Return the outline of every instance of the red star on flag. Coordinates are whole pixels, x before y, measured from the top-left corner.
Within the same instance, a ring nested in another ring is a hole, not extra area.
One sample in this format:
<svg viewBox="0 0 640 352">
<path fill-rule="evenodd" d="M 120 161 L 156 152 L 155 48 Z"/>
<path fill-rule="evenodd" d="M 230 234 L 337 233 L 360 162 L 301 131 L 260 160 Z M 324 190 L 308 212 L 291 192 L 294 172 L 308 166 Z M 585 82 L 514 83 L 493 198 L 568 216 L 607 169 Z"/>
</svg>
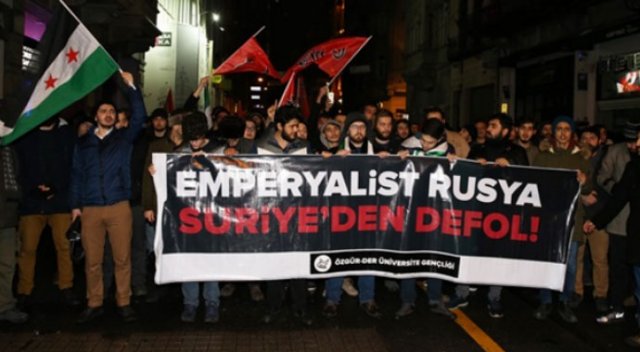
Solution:
<svg viewBox="0 0 640 352">
<path fill-rule="evenodd" d="M 46 87 L 45 89 L 54 88 L 55 88 L 56 81 L 59 79 L 55 78 L 50 74 L 48 79 L 45 81 Z"/>
<path fill-rule="evenodd" d="M 68 58 L 68 63 L 77 62 L 78 62 L 78 57 L 79 51 L 74 51 L 73 48 L 70 47 L 68 52 L 65 54 Z"/>
</svg>

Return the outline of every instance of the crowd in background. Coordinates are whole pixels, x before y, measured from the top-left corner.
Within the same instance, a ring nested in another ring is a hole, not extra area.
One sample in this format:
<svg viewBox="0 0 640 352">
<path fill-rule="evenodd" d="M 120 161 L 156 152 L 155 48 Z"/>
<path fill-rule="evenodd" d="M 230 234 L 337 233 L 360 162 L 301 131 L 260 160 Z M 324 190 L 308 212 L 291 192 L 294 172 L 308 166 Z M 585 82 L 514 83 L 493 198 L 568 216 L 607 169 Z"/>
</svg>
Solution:
<svg viewBox="0 0 640 352">
<path fill-rule="evenodd" d="M 292 104 L 236 117 L 221 106 L 202 112 L 197 110 L 198 100 L 209 78 L 204 78 L 182 108 L 170 113 L 160 107 L 147 116 L 139 90 L 127 88 L 128 108 L 119 110 L 110 102 L 100 102 L 91 117 L 68 122 L 54 117 L 10 147 L 1 147 L 0 200 L 0 266 L 4 274 L 0 287 L 0 319 L 18 323 L 26 321 L 33 288 L 39 239 L 49 226 L 57 256 L 57 283 L 64 303 L 71 306 L 82 304 L 73 288 L 74 276 L 67 231 L 75 220 L 81 219 L 82 245 L 85 251 L 86 307 L 78 321 L 86 324 L 102 315 L 105 296 L 114 287 L 117 310 L 124 321 L 137 320 L 130 299 L 138 300 L 162 290 L 150 283 L 157 206 L 153 183 L 151 154 L 175 152 L 229 155 L 264 153 L 277 154 L 319 154 L 327 158 L 356 154 L 442 157 L 473 160 L 499 168 L 511 165 L 573 169 L 582 188 L 575 214 L 575 227 L 569 247 L 565 285 L 554 303 L 552 291 L 539 290 L 539 306 L 531 313 L 535 319 L 546 320 L 555 308 L 562 319 L 572 324 L 578 321 L 574 312 L 586 295 L 593 296 L 597 312 L 596 321 L 602 325 L 623 322 L 629 297 L 640 299 L 640 161 L 638 156 L 640 123 L 627 122 L 615 144 L 604 126 L 577 124 L 571 116 L 549 116 L 542 122 L 525 117 L 514 119 L 506 114 L 495 114 L 456 129 L 449 125 L 443 111 L 435 106 L 411 120 L 370 103 L 350 113 L 328 99 L 328 89 L 321 86 L 308 117 Z M 385 288 L 398 291 L 402 302 L 394 317 L 400 319 L 414 313 L 417 292 L 426 292 L 430 311 L 453 319 L 452 311 L 469 305 L 468 296 L 476 288 L 457 284 L 448 298 L 443 295 L 441 279 L 384 281 Z M 314 322 L 307 303 L 308 290 L 314 283 L 298 279 L 284 281 L 252 282 L 246 285 L 254 302 L 266 300 L 265 324 L 281 316 L 286 292 L 290 292 L 293 316 L 306 326 Z M 376 278 L 370 275 L 351 278 L 334 278 L 323 281 L 326 301 L 321 314 L 327 318 L 338 316 L 342 292 L 358 298 L 363 312 L 373 318 L 383 317 L 376 302 Z M 241 283 L 182 283 L 183 308 L 181 321 L 194 322 L 203 296 L 206 323 L 219 321 L 220 296 L 230 297 Z M 487 313 L 494 318 L 503 318 L 502 287 L 492 286 L 487 289 Z M 17 304 L 13 294 L 12 280 L 17 251 Z M 630 344 L 640 347 L 640 334 L 628 338 Z M 132 77 L 124 72 L 123 80 L 133 83 Z M 594 292 L 585 292 L 590 282 Z"/>
</svg>

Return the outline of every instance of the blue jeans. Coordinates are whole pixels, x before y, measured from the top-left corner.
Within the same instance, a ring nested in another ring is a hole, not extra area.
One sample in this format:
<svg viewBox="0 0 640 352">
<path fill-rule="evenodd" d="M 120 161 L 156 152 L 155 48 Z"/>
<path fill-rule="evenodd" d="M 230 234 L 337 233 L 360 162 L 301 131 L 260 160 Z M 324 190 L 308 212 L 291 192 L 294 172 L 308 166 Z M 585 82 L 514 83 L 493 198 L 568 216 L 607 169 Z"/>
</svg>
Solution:
<svg viewBox="0 0 640 352">
<path fill-rule="evenodd" d="M 184 282 L 182 284 L 183 304 L 198 307 L 200 302 L 199 297 L 200 286 L 200 282 Z M 209 282 L 204 282 L 202 283 L 204 287 L 203 292 L 204 299 L 207 306 L 212 305 L 219 306 L 219 287 L 218 282 L 211 281 Z"/>
<path fill-rule="evenodd" d="M 487 297 L 489 302 L 501 301 L 501 296 L 502 286 L 489 286 L 488 294 Z M 462 284 L 458 284 L 455 288 L 455 296 L 463 299 L 467 299 L 470 294 L 470 285 Z"/>
<path fill-rule="evenodd" d="M 373 301 L 375 297 L 375 276 L 359 276 L 358 281 L 359 301 L 361 304 Z M 345 277 L 338 277 L 336 278 L 331 278 L 326 280 L 326 295 L 327 301 L 337 304 L 341 303 L 340 302 L 342 291 L 342 285 Z"/>
<path fill-rule="evenodd" d="M 577 263 L 577 251 L 579 243 L 576 241 L 571 241 L 569 248 L 568 259 L 563 291 L 559 294 L 559 301 L 564 303 L 568 302 L 572 294 L 575 290 L 575 283 Z M 552 303 L 552 291 L 548 289 L 541 289 L 539 293 L 539 299 L 541 304 L 548 304 Z"/>
<path fill-rule="evenodd" d="M 401 300 L 403 304 L 414 304 L 417 296 L 416 291 L 416 281 L 415 277 L 410 279 L 404 279 L 400 280 L 400 294 Z M 426 279 L 427 283 L 427 287 L 429 302 L 429 304 L 433 304 L 441 302 L 442 298 L 442 279 L 437 279 L 430 278 Z"/>
</svg>

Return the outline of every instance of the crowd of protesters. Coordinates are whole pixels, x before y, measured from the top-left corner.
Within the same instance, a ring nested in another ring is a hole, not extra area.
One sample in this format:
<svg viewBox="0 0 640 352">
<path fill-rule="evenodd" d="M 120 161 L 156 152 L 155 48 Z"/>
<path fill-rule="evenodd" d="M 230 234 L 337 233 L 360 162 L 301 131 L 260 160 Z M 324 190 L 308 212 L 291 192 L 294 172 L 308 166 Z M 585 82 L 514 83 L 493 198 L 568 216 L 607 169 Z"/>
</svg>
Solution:
<svg viewBox="0 0 640 352">
<path fill-rule="evenodd" d="M 229 155 L 243 154 L 319 154 L 328 159 L 352 154 L 441 157 L 473 160 L 496 167 L 518 165 L 576 170 L 576 177 L 582 188 L 575 212 L 575 227 L 569 247 L 565 284 L 554 305 L 552 291 L 539 290 L 539 306 L 531 313 L 535 319 L 546 320 L 555 308 L 564 322 L 577 323 L 574 311 L 581 303 L 591 282 L 598 324 L 614 324 L 625 320 L 625 305 L 633 295 L 640 301 L 640 123 L 626 122 L 620 142 L 613 144 L 603 126 L 578 126 L 570 116 L 551 116 L 546 123 L 499 113 L 452 130 L 442 109 L 430 108 L 414 123 L 369 103 L 359 111 L 346 113 L 342 107 L 329 101 L 327 87 L 320 87 L 309 116 L 303 116 L 295 106 L 270 107 L 264 115 L 256 111 L 240 118 L 219 106 L 206 113 L 197 111 L 198 100 L 209 78 L 204 78 L 183 106 L 171 114 L 159 107 L 147 117 L 140 90 L 135 88 L 131 74 L 123 73 L 129 109 L 119 111 L 113 102 L 99 102 L 91 118 L 76 122 L 75 129 L 56 116 L 11 146 L 0 148 L 0 320 L 25 323 L 33 289 L 38 245 L 45 227 L 49 226 L 57 256 L 57 283 L 64 303 L 73 307 L 82 303 L 73 290 L 74 276 L 67 231 L 75 220 L 81 219 L 82 245 L 85 251 L 86 307 L 77 321 L 84 324 L 102 316 L 105 297 L 115 283 L 115 301 L 120 317 L 126 322 L 138 319 L 130 303 L 161 288 L 149 283 L 148 263 L 152 263 L 157 203 L 153 184 L 151 154 L 175 152 Z M 402 302 L 394 317 L 398 320 L 413 313 L 418 292 L 427 293 L 430 312 L 455 319 L 453 311 L 469 305 L 469 294 L 477 288 L 458 284 L 447 299 L 442 292 L 442 279 L 384 281 L 385 288 L 398 291 Z M 314 322 L 306 301 L 309 289 L 317 284 L 303 279 L 246 283 L 253 301 L 266 301 L 265 324 L 276 320 L 282 312 L 287 291 L 291 296 L 293 316 L 306 326 Z M 382 318 L 376 299 L 376 278 L 372 276 L 324 279 L 325 304 L 321 314 L 328 319 L 337 316 L 343 292 L 358 299 L 363 312 L 373 318 Z M 182 282 L 183 309 L 180 320 L 194 323 L 203 295 L 205 323 L 219 322 L 220 296 L 229 297 L 244 283 Z M 502 286 L 488 287 L 487 306 L 490 317 L 501 318 L 505 313 L 501 302 Z M 627 339 L 628 343 L 640 348 L 640 333 Z M 11 281 L 17 264 L 16 300 Z"/>
</svg>

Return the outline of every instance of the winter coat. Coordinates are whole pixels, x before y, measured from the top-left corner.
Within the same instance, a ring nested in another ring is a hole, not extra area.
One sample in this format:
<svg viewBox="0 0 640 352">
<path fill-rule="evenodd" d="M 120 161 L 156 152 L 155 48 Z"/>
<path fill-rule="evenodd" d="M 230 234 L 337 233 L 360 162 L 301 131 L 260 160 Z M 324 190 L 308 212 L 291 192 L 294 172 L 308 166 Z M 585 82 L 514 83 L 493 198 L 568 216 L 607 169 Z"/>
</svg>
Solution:
<svg viewBox="0 0 640 352">
<path fill-rule="evenodd" d="M 588 152 L 577 147 L 572 147 L 571 150 L 567 149 L 562 149 L 554 147 L 551 143 L 545 142 L 540 144 L 540 153 L 537 157 L 532 166 L 551 168 L 560 168 L 574 170 L 579 170 L 588 175 L 590 174 L 589 156 Z M 584 233 L 582 228 L 585 218 L 585 209 L 582 201 L 578 199 L 576 208 L 573 238 L 573 241 L 584 242 Z M 592 180 L 588 179 L 586 184 L 581 187 L 581 195 L 588 195 L 593 189 L 592 184 Z"/>
<path fill-rule="evenodd" d="M 609 192 L 611 192 L 613 187 L 622 177 L 626 164 L 630 161 L 631 156 L 626 143 L 622 142 L 608 147 L 608 150 L 602 161 L 601 167 L 597 175 L 596 182 Z M 606 227 L 606 231 L 611 234 L 627 236 L 626 225 L 630 210 L 627 204 L 619 213 L 616 217 L 614 217 Z"/>
<path fill-rule="evenodd" d="M 526 166 L 530 165 L 525 149 L 508 141 L 503 141 L 505 142 L 493 144 L 489 142 L 482 144 L 477 144 L 472 147 L 468 155 L 468 159 L 484 159 L 490 162 L 495 162 L 497 159 L 502 158 L 506 159 L 511 165 L 519 165 Z"/>
<path fill-rule="evenodd" d="M 75 139 L 74 133 L 71 126 L 58 124 L 49 131 L 35 129 L 16 142 L 15 146 L 21 168 L 20 184 L 23 191 L 19 209 L 20 215 L 48 214 L 70 213 L 69 200 L 69 191 L 71 172 L 71 161 Z M 50 192 L 43 192 L 38 189 L 38 185 L 44 185 L 50 188 Z"/>
<path fill-rule="evenodd" d="M 627 240 L 627 258 L 632 265 L 640 265 L 640 158 L 634 157 L 626 166 L 620 181 L 615 184 L 612 188 L 611 198 L 601 212 L 592 218 L 592 222 L 599 228 L 604 228 L 625 206 L 629 206 L 630 212 L 626 226 Z"/>
<path fill-rule="evenodd" d="M 95 133 L 95 128 L 90 129 L 88 133 L 80 139 L 74 149 L 71 182 L 70 205 L 72 209 L 88 206 L 105 206 L 131 199 L 131 174 L 130 167 L 133 144 L 136 137 L 142 128 L 146 114 L 140 90 L 128 87 L 127 92 L 132 113 L 129 127 L 118 130 L 114 129 L 101 140 Z"/>
</svg>

